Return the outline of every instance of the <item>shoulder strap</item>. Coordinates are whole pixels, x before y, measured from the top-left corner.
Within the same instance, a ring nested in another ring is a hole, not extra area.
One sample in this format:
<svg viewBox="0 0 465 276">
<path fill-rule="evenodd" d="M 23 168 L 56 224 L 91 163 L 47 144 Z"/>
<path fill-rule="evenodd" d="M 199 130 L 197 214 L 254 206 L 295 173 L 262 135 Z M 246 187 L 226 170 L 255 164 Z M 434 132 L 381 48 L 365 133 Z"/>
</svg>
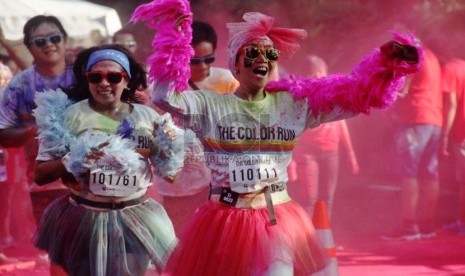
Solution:
<svg viewBox="0 0 465 276">
<path fill-rule="evenodd" d="M 199 90 L 199 88 L 190 78 L 188 82 L 188 83 L 190 87 L 194 90 Z"/>
</svg>

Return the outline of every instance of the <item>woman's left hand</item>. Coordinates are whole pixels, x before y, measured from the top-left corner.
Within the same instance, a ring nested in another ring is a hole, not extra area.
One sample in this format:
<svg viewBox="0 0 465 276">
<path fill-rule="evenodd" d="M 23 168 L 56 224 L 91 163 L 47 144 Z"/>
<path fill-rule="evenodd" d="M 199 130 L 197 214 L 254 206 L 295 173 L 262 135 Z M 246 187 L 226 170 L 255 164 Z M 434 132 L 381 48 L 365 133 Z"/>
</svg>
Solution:
<svg viewBox="0 0 465 276">
<path fill-rule="evenodd" d="M 162 124 L 162 130 L 165 135 L 168 136 L 171 141 L 173 141 L 177 139 L 178 137 L 176 130 L 168 125 L 168 121 L 165 119 Z M 155 120 L 154 122 L 153 135 L 156 136 L 157 136 L 157 132 L 160 126 Z"/>
</svg>

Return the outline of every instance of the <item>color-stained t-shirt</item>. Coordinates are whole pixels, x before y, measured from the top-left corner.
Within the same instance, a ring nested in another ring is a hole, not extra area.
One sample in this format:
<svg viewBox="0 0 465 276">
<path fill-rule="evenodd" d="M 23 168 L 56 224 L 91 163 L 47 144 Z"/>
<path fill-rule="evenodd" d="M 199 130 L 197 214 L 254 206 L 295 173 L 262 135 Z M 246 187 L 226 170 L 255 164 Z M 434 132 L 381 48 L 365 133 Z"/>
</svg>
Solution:
<svg viewBox="0 0 465 276">
<path fill-rule="evenodd" d="M 187 125 L 194 126 L 193 130 L 202 142 L 205 150 L 205 160 L 212 173 L 212 186 L 231 187 L 235 192 L 244 193 L 253 192 L 272 184 L 280 186 L 288 181 L 287 168 L 291 158 L 291 152 L 298 138 L 306 128 L 315 127 L 322 123 L 350 117 L 354 114 L 335 107 L 331 112 L 314 115 L 310 112 L 306 100 L 294 100 L 289 92 L 267 93 L 264 99 L 259 101 L 246 101 L 232 94 L 222 95 L 207 91 L 189 91 L 181 93 L 172 92 L 166 95 L 170 105 L 186 114 Z"/>
<path fill-rule="evenodd" d="M 52 77 L 41 76 L 34 65 L 13 77 L 8 85 L 1 95 L 0 100 L 0 129 L 4 129 L 14 127 L 26 126 L 35 124 L 35 119 L 31 113 L 36 106 L 34 101 L 36 93 L 40 93 L 49 90 L 55 90 L 59 88 L 66 88 L 74 82 L 72 67 L 67 67 L 65 73 Z M 59 181 L 42 186 L 35 185 L 33 181 L 33 175 L 35 159 L 37 154 L 38 147 L 37 140 L 33 141 L 25 145 L 24 149 L 27 166 L 27 177 L 33 191 L 46 190 L 61 188 L 65 188 Z"/>
<path fill-rule="evenodd" d="M 78 137 L 83 134 L 88 130 L 92 130 L 92 134 L 104 134 L 111 135 L 115 133 L 121 122 L 110 118 L 99 113 L 90 108 L 88 100 L 83 100 L 67 108 L 64 115 L 67 126 L 73 136 Z M 153 144 L 153 122 L 161 120 L 159 114 L 152 109 L 146 106 L 138 104 L 132 104 L 133 109 L 130 115 L 126 118 L 135 123 L 134 127 L 134 131 L 130 138 L 137 143 L 137 150 L 144 151 L 150 152 Z M 144 190 L 152 184 L 152 174 L 150 164 L 147 158 L 144 158 L 143 167 L 140 171 L 141 175 L 134 176 L 138 178 L 138 187 L 137 191 Z M 54 160 L 54 156 L 50 155 L 45 147 L 40 145 L 37 160 L 43 161 Z M 84 196 L 90 196 L 83 193 Z M 116 183 L 114 180 L 112 184 Z"/>
</svg>

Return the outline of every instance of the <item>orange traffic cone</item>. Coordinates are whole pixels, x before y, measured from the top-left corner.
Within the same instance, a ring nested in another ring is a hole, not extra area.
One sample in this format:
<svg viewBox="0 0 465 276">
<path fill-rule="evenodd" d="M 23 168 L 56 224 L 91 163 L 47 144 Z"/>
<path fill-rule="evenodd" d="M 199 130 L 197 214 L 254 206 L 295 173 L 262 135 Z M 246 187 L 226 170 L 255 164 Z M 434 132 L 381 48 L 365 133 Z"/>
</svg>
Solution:
<svg viewBox="0 0 465 276">
<path fill-rule="evenodd" d="M 330 257 L 330 262 L 327 267 L 320 271 L 311 275 L 324 276 L 335 276 L 339 275 L 338 266 L 336 255 L 336 250 L 334 244 L 332 232 L 328 215 L 325 202 L 319 199 L 315 205 L 313 216 L 313 223 L 315 227 L 317 234 Z"/>
</svg>

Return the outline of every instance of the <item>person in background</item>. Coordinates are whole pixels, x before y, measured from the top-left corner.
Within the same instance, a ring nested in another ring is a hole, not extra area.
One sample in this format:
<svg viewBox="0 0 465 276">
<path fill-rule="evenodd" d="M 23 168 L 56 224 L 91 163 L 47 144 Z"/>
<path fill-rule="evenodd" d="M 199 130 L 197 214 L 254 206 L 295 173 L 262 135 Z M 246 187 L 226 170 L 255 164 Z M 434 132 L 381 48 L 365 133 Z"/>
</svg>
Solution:
<svg viewBox="0 0 465 276">
<path fill-rule="evenodd" d="M 70 275 L 144 275 L 150 259 L 159 271 L 163 269 L 166 260 L 176 242 L 175 233 L 170 220 L 162 206 L 147 196 L 147 190 L 152 184 L 151 163 L 159 174 L 172 180 L 181 168 L 183 157 L 171 152 L 176 150 L 174 143 L 180 144 L 183 154 L 183 136 L 172 127 L 172 123 L 168 116 L 162 117 L 151 108 L 137 103 L 133 93 L 139 88 L 146 88 L 146 73 L 143 66 L 135 61 L 131 53 L 120 45 L 105 45 L 84 50 L 77 57 L 74 68 L 76 82 L 66 90 L 72 103 L 61 113 L 53 114 L 51 110 L 63 110 L 62 101 L 56 96 L 64 93 L 57 91 L 37 96 L 37 108 L 34 113 L 37 119 L 40 145 L 35 170 L 35 181 L 42 186 L 61 177 L 69 190 L 68 194 L 57 199 L 49 206 L 40 223 L 36 239 L 36 246 L 48 252 L 52 263 L 60 266 Z M 62 118 L 62 123 L 54 123 L 53 118 Z"/>
<path fill-rule="evenodd" d="M 114 33 L 114 34 L 112 38 L 112 43 L 120 45 L 125 47 L 126 48 L 134 55 L 136 54 L 138 47 L 137 41 L 136 41 L 134 33 L 126 29 L 121 29 Z"/>
<path fill-rule="evenodd" d="M 383 235 L 382 239 L 391 241 L 404 240 L 417 240 L 423 238 L 432 238 L 436 236 L 434 220 L 439 196 L 438 154 L 440 149 L 440 143 L 442 120 L 441 66 L 436 56 L 430 49 L 425 48 L 425 58 L 419 72 L 415 73 L 405 87 L 405 96 L 399 99 L 394 106 L 393 110 L 390 114 L 392 118 L 392 122 L 396 129 L 394 135 L 392 149 L 392 169 L 401 187 L 401 215 L 402 221 L 400 226 L 395 228 L 389 233 Z"/>
<path fill-rule="evenodd" d="M 7 53 L 9 58 L 17 69 L 17 70 L 12 71 L 13 75 L 16 75 L 17 72 L 27 69 L 31 65 L 28 62 L 17 53 L 17 49 L 10 45 L 8 41 L 5 39 L 2 28 L 0 28 L 0 43 L 1 47 L 3 47 Z M 3 61 L 3 62 L 6 66 L 6 62 Z"/>
<path fill-rule="evenodd" d="M 12 74 L 13 77 L 21 71 L 17 65 L 9 56 L 9 55 L 0 54 L 0 62 L 9 67 Z"/>
<path fill-rule="evenodd" d="M 420 61 L 419 48 L 415 47 L 413 38 L 398 36 L 399 41 L 391 41 L 378 49 L 355 69 L 357 74 L 346 76 L 329 76 L 323 79 L 284 79 L 270 84 L 270 77 L 279 58 L 289 58 L 300 46 L 299 42 L 306 37 L 306 30 L 274 27 L 274 18 L 257 12 L 244 13 L 243 22 L 229 23 L 228 67 L 240 84 L 233 94 L 222 95 L 205 90 L 187 91 L 183 89 L 189 78 L 185 68 L 191 52 L 189 37 L 192 14 L 187 3 L 174 10 L 165 2 L 156 1 L 138 7 L 133 14 L 133 20 L 145 20 L 155 28 L 157 33 L 152 44 L 155 48 L 150 73 L 157 80 L 152 97 L 154 103 L 185 119 L 186 126 L 199 125 L 197 135 L 204 145 L 205 159 L 210 170 L 212 178 L 209 201 L 198 209 L 186 226 L 180 237 L 180 243 L 168 262 L 166 273 L 174 275 L 308 275 L 323 268 L 328 262 L 326 253 L 307 214 L 287 193 L 287 167 L 291 159 L 291 151 L 298 138 L 305 129 L 329 122 L 348 118 L 360 113 L 367 113 L 370 108 L 387 106 L 394 101 L 404 75 L 416 71 Z M 166 58 L 180 62 L 170 64 L 165 63 Z M 176 48 L 167 50 L 174 39 Z"/>
<path fill-rule="evenodd" d="M 0 62 L 0 92 L 3 92 L 11 80 L 13 76 L 11 69 L 6 65 L 2 62 Z"/>
<path fill-rule="evenodd" d="M 215 30 L 209 23 L 195 19 L 192 24 L 192 40 L 191 45 L 194 50 L 194 55 L 190 60 L 190 68 L 191 76 L 188 83 L 189 85 L 189 90 L 200 90 L 198 89 L 213 91 L 220 94 L 231 93 L 235 91 L 239 84 L 229 70 L 222 68 L 212 66 L 216 58 L 215 52 L 217 47 L 217 35 Z"/>
<path fill-rule="evenodd" d="M 11 207 L 14 184 L 8 181 L 6 173 L 7 173 L 7 167 L 6 162 L 8 162 L 8 155 L 6 149 L 0 147 L 0 158 L 1 166 L 6 166 L 2 168 L 2 179 L 0 179 L 0 242 L 0 265 L 7 264 L 16 263 L 20 261 L 18 259 L 7 256 L 4 252 L 5 249 L 12 246 L 14 242 L 11 234 L 10 227 L 11 211 Z"/>
<path fill-rule="evenodd" d="M 0 97 L 0 144 L 4 147 L 24 147 L 24 152 L 27 164 L 27 178 L 30 190 L 33 213 L 38 224 L 45 209 L 53 200 L 66 193 L 66 188 L 59 179 L 46 187 L 40 187 L 34 183 L 33 173 L 35 160 L 38 148 L 38 144 L 36 138 L 36 126 L 32 111 L 36 106 L 34 102 L 35 96 L 47 90 L 67 87 L 74 82 L 72 67 L 67 66 L 65 60 L 65 54 L 67 34 L 60 21 L 55 16 L 38 15 L 28 20 L 23 28 L 24 37 L 23 41 L 34 59 L 34 65 L 14 76 Z"/>
<path fill-rule="evenodd" d="M 70 66 L 73 66 L 74 63 L 78 54 L 83 50 L 86 48 L 81 46 L 77 46 L 73 48 L 67 48 L 65 52 L 65 56 L 66 64 Z"/>
<path fill-rule="evenodd" d="M 290 196 L 300 204 L 306 211 L 310 218 L 312 218 L 315 204 L 318 200 L 323 200 L 327 206 L 328 215 L 331 217 L 333 206 L 333 200 L 339 178 L 340 164 L 340 157 L 342 152 L 346 156 L 348 161 L 351 168 L 351 172 L 355 174 L 359 173 L 359 166 L 355 155 L 348 128 L 345 120 L 340 120 L 323 124 L 318 127 L 306 130 L 300 138 L 293 151 L 293 160 L 295 163 L 295 181 L 288 186 Z M 328 75 L 328 69 L 325 61 L 318 56 L 310 55 L 305 58 L 302 72 L 306 72 L 308 78 L 320 78 Z"/>
<path fill-rule="evenodd" d="M 206 166 L 203 160 L 203 147 L 201 143 L 195 136 L 191 129 L 186 129 L 186 158 L 184 166 L 174 185 L 161 179 L 157 179 L 158 191 L 162 198 L 163 205 L 171 219 L 178 234 L 185 224 L 198 207 L 206 203 L 208 199 L 209 185 L 211 180 L 210 171 Z M 189 85 L 188 90 L 207 90 L 222 94 L 233 93 L 238 86 L 238 83 L 229 70 L 211 66 L 215 60 L 215 51 L 217 47 L 217 35 L 215 30 L 209 23 L 202 21 L 194 21 L 192 24 L 192 40 L 191 44 L 194 50 L 194 56 L 190 60 L 191 77 L 189 81 Z"/>
<path fill-rule="evenodd" d="M 441 146 L 442 146 L 441 153 L 445 156 L 454 158 L 455 174 L 455 178 L 459 187 L 459 213 L 456 221 L 443 227 L 445 231 L 461 235 L 465 235 L 465 59 L 454 58 L 446 63 L 442 69 L 442 88 L 444 103 L 444 122 L 442 131 Z"/>
<path fill-rule="evenodd" d="M 2 251 L 15 243 L 11 232 L 11 215 L 13 194 L 14 190 L 18 185 L 15 180 L 17 180 L 21 173 L 22 167 L 11 167 L 18 164 L 14 163 L 17 151 L 16 149 L 12 148 L 10 150 L 0 147 L 1 154 L 0 155 L 0 167 L 1 165 L 0 178 L 0 264 L 19 262 L 16 258 L 11 258 L 5 255 Z M 0 93 L 2 93 L 6 86 L 12 78 L 12 74 L 10 68 L 2 63 L 0 63 Z"/>
<path fill-rule="evenodd" d="M 5 249 L 18 247 L 18 243 L 25 239 L 29 242 L 35 230 L 36 226 L 32 214 L 29 200 L 24 200 L 23 196 L 28 197 L 28 191 L 24 189 L 26 185 L 25 177 L 26 169 L 24 165 L 24 156 L 22 148 L 0 148 L 2 153 L 0 158 L 5 170 L 1 174 L 4 179 L 0 180 L 0 264 L 7 263 L 17 262 L 18 259 L 9 257 L 1 253 Z M 18 256 L 23 256 L 21 251 Z"/>
</svg>

